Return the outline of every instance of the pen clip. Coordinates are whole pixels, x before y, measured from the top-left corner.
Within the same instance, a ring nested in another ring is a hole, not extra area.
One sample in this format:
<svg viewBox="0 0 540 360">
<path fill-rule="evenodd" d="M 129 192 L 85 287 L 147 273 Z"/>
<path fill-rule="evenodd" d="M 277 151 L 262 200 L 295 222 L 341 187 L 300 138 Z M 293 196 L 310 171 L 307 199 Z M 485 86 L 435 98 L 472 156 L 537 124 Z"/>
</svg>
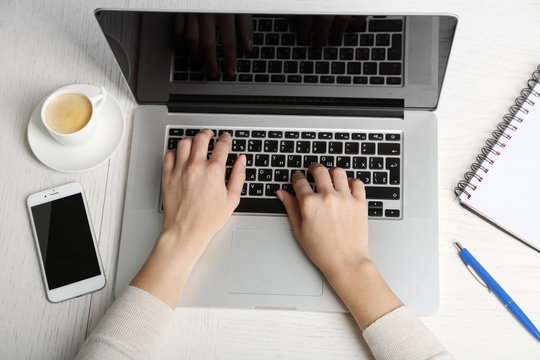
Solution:
<svg viewBox="0 0 540 360">
<path fill-rule="evenodd" d="M 491 290 L 472 268 L 470 265 L 467 265 L 464 263 L 467 269 L 477 281 L 491 293 L 492 292 Z"/>
<path fill-rule="evenodd" d="M 470 265 L 466 264 L 462 257 L 460 255 L 460 258 L 466 267 L 467 269 L 476 280 L 491 293 L 492 292 L 491 290 L 479 276 Z M 462 245 L 458 242 L 453 242 L 454 246 L 458 249 L 458 252 L 460 252 L 464 249 Z"/>
</svg>

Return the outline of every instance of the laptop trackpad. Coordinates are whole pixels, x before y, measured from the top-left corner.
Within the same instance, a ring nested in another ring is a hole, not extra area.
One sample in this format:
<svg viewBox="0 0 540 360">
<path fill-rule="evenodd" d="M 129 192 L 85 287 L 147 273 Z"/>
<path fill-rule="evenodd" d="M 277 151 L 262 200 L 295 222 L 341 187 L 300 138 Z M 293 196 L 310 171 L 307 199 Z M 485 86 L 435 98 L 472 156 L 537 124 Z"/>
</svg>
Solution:
<svg viewBox="0 0 540 360">
<path fill-rule="evenodd" d="M 229 291 L 233 293 L 283 295 L 299 295 L 322 296 L 323 276 L 309 260 L 297 242 L 291 231 L 273 230 L 235 229 L 233 232 Z"/>
</svg>

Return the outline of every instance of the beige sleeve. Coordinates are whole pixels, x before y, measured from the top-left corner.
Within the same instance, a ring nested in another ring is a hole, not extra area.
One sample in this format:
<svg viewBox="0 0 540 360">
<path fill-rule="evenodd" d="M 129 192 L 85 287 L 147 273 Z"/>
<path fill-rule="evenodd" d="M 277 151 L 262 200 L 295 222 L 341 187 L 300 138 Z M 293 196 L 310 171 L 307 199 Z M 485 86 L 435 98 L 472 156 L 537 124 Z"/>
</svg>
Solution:
<svg viewBox="0 0 540 360">
<path fill-rule="evenodd" d="M 373 323 L 364 331 L 363 335 L 373 354 L 377 360 L 388 360 L 392 359 L 407 360 L 419 360 L 423 359 L 436 360 L 450 360 L 454 358 L 444 347 L 419 318 L 408 308 L 403 306 L 378 319 Z"/>
<path fill-rule="evenodd" d="M 81 348 L 76 359 L 148 359 L 153 358 L 152 351 L 162 330 L 173 312 L 171 308 L 161 300 L 145 291 L 129 285 L 112 305 L 101 320 L 96 328 L 88 338 Z"/>
</svg>

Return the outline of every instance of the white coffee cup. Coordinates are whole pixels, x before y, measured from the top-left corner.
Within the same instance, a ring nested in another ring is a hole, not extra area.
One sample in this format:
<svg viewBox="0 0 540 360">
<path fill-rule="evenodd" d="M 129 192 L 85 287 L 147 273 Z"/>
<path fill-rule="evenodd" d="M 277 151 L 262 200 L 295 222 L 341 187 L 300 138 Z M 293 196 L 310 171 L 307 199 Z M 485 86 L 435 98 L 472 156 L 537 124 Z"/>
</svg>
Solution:
<svg viewBox="0 0 540 360">
<path fill-rule="evenodd" d="M 87 143 L 94 135 L 98 126 L 98 118 L 97 114 L 105 102 L 106 91 L 102 86 L 99 93 L 90 96 L 80 91 L 68 87 L 57 90 L 47 97 L 41 109 L 41 117 L 43 125 L 54 139 L 63 144 L 75 146 Z"/>
</svg>

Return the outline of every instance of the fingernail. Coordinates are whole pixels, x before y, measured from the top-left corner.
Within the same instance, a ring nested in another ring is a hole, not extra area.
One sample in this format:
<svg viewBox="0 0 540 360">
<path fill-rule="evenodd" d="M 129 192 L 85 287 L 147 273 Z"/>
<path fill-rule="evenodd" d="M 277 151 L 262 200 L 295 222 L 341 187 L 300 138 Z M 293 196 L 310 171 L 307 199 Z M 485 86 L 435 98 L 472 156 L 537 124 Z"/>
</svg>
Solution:
<svg viewBox="0 0 540 360">
<path fill-rule="evenodd" d="M 279 191 L 276 191 L 276 195 L 279 199 L 280 200 L 282 201 L 283 199 L 283 193 L 282 195 L 281 190 L 277 190 Z"/>
</svg>

